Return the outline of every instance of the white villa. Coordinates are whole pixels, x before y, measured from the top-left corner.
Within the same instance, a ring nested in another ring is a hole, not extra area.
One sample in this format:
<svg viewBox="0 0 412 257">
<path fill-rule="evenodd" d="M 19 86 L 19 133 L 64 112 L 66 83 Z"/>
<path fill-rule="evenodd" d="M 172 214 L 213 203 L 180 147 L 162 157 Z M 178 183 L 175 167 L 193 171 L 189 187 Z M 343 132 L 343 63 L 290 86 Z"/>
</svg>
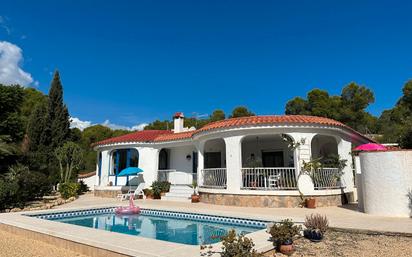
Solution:
<svg viewBox="0 0 412 257">
<path fill-rule="evenodd" d="M 174 116 L 174 130 L 146 130 L 108 139 L 95 144 L 94 149 L 99 153 L 94 191 L 96 196 L 113 197 L 128 185 L 136 185 L 143 182 L 148 188 L 155 180 L 168 180 L 172 185 L 171 191 L 166 197 L 174 198 L 179 197 L 187 198 L 192 191 L 187 185 L 191 185 L 193 180 L 197 180 L 199 186 L 198 190 L 202 202 L 227 205 L 270 207 L 296 207 L 302 199 L 296 185 L 303 161 L 307 162 L 314 158 L 337 155 L 348 161 L 339 180 L 335 179 L 338 168 L 324 167 L 318 171 L 320 179 L 315 183 L 315 190 L 311 196 L 317 198 L 317 206 L 339 205 L 352 197 L 354 189 L 354 182 L 351 149 L 357 145 L 371 142 L 371 140 L 358 132 L 343 124 L 334 120 L 320 117 L 299 115 L 257 116 L 227 119 L 211 123 L 197 130 L 184 127 L 184 115 L 178 112 Z M 144 172 L 138 176 L 123 177 L 117 176 L 120 170 L 130 166 L 141 168 Z"/>
</svg>

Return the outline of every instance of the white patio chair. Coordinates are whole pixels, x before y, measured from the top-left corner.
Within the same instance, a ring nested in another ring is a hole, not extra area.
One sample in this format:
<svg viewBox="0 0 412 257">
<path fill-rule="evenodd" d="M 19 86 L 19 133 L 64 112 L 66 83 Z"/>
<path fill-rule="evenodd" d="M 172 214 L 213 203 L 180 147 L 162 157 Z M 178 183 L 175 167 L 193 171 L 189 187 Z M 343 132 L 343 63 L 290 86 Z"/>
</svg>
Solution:
<svg viewBox="0 0 412 257">
<path fill-rule="evenodd" d="M 278 183 L 281 177 L 280 173 L 275 175 L 270 175 L 268 178 L 268 184 L 269 188 L 272 188 L 280 186 L 278 184 L 280 183 Z"/>
<path fill-rule="evenodd" d="M 121 201 L 126 200 L 132 195 L 134 196 L 134 199 L 136 199 L 140 196 L 143 196 L 144 198 L 144 194 L 143 190 L 145 187 L 145 183 L 140 183 L 136 189 L 134 190 L 129 189 L 129 191 L 125 194 L 120 194 L 116 197 L 120 198 Z"/>
</svg>

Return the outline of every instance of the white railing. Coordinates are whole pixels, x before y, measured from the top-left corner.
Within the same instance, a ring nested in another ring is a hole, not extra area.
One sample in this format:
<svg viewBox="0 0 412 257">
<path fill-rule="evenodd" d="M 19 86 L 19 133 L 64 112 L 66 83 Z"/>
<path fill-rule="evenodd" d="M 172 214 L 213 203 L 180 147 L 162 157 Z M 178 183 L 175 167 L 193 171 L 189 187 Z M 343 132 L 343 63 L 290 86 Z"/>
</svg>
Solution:
<svg viewBox="0 0 412 257">
<path fill-rule="evenodd" d="M 167 181 L 169 182 L 173 185 L 192 185 L 192 181 L 197 181 L 197 174 L 195 173 L 186 172 L 182 171 L 178 171 L 175 169 L 167 169 L 165 170 L 158 170 L 158 175 L 157 180 L 160 181 Z"/>
<path fill-rule="evenodd" d="M 288 190 L 297 189 L 296 171 L 295 168 L 284 167 L 268 168 L 259 167 L 255 168 L 242 168 L 242 183 L 241 188 L 244 189 L 274 190 Z"/>
<path fill-rule="evenodd" d="M 207 188 L 226 188 L 227 184 L 227 179 L 226 168 L 211 168 L 207 169 L 202 169 L 201 172 L 201 183 L 200 187 Z"/>
<path fill-rule="evenodd" d="M 338 168 L 321 168 L 311 174 L 312 179 L 316 190 L 329 189 L 334 189 L 341 188 L 342 184 L 340 180 L 340 172 Z"/>
</svg>

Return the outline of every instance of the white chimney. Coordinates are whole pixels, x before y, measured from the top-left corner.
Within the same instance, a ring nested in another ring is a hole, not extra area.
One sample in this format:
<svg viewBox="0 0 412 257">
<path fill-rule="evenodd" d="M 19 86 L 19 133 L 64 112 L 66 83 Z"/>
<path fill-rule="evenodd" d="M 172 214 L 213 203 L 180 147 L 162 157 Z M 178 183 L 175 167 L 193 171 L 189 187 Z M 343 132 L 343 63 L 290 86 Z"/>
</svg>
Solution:
<svg viewBox="0 0 412 257">
<path fill-rule="evenodd" d="M 173 116 L 174 122 L 174 133 L 179 133 L 184 131 L 184 116 L 182 112 L 178 112 Z"/>
</svg>

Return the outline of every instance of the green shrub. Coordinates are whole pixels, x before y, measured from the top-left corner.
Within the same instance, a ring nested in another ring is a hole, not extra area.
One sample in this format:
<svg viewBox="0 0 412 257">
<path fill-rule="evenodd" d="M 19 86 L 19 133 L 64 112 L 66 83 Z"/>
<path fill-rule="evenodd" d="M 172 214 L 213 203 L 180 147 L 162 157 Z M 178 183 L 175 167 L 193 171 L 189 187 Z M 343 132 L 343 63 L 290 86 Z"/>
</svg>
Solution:
<svg viewBox="0 0 412 257">
<path fill-rule="evenodd" d="M 322 233 L 323 234 L 327 231 L 328 227 L 328 220 L 326 216 L 323 216 L 319 214 L 311 214 L 310 216 L 306 216 L 304 224 L 307 229 L 318 231 Z"/>
<path fill-rule="evenodd" d="M 3 210 L 7 208 L 13 208 L 16 202 L 17 187 L 17 183 L 11 183 L 1 178 L 0 179 L 0 210 Z"/>
<path fill-rule="evenodd" d="M 161 192 L 162 193 L 169 192 L 171 183 L 167 181 L 154 181 L 151 186 L 153 188 L 158 188 Z"/>
<path fill-rule="evenodd" d="M 59 191 L 61 195 L 64 199 L 67 199 L 71 197 L 77 197 L 78 195 L 78 191 L 80 187 L 81 186 L 77 183 L 64 183 L 59 185 Z"/>
<path fill-rule="evenodd" d="M 40 172 L 30 171 L 25 165 L 17 164 L 10 167 L 8 171 L 3 178 L 0 178 L 0 210 L 7 208 L 11 208 L 16 207 L 23 208 L 26 202 L 33 200 L 47 194 L 51 192 L 52 187 L 50 181 L 47 176 Z"/>
<path fill-rule="evenodd" d="M 273 242 L 274 246 L 279 246 L 289 241 L 293 241 L 293 238 L 298 235 L 299 235 L 301 228 L 301 226 L 296 225 L 291 221 L 293 220 L 286 219 L 284 220 L 283 220 L 279 223 L 275 223 L 270 229 L 269 233 L 271 234 L 271 238 Z"/>
<path fill-rule="evenodd" d="M 153 181 L 151 188 L 152 188 L 153 196 L 155 199 L 159 199 L 161 198 L 162 188 L 160 183 L 156 181 L 154 183 Z"/>
<path fill-rule="evenodd" d="M 253 241 L 249 238 L 248 238 L 243 235 L 241 235 L 237 236 L 235 230 L 233 230 L 233 229 L 229 231 L 227 235 L 222 237 L 222 246 L 223 244 L 221 255 L 223 257 L 254 257 L 263 256 L 263 255 L 259 253 L 254 249 L 253 250 L 254 245 Z"/>
<path fill-rule="evenodd" d="M 80 195 L 84 193 L 89 191 L 89 188 L 87 184 L 85 184 L 81 179 L 79 183 L 79 188 L 77 194 Z"/>
<path fill-rule="evenodd" d="M 170 191 L 170 189 L 171 183 L 167 181 L 158 182 L 160 183 L 160 185 L 162 192 L 164 192 L 165 193 Z"/>
</svg>

